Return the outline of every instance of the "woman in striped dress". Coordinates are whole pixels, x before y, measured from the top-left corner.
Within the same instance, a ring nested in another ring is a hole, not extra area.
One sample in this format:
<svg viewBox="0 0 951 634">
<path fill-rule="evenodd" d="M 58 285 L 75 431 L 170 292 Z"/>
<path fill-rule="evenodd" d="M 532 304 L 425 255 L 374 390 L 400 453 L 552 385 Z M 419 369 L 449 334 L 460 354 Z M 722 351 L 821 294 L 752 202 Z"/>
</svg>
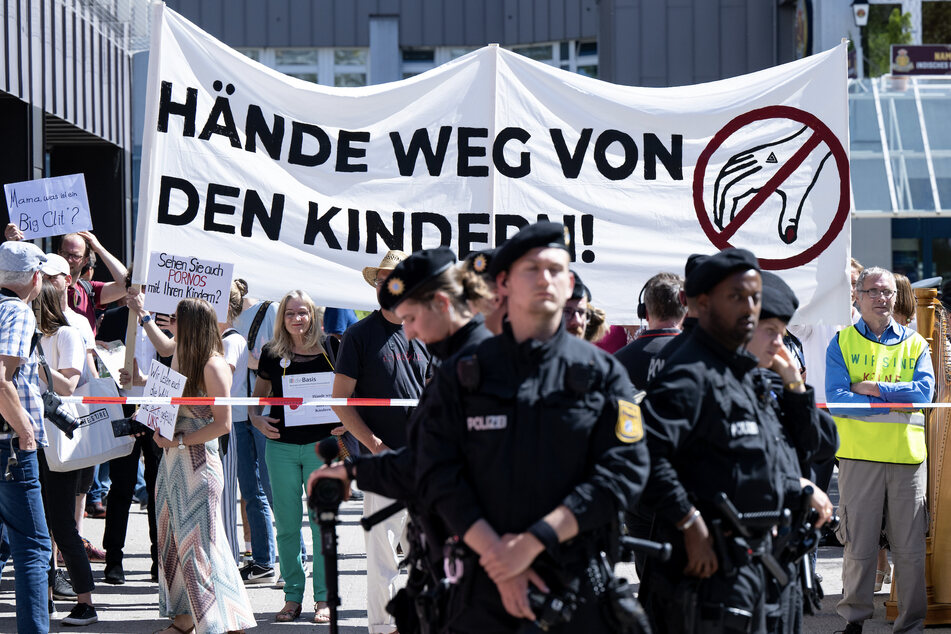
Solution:
<svg viewBox="0 0 951 634">
<path fill-rule="evenodd" d="M 218 453 L 218 437 L 230 430 L 231 410 L 229 406 L 180 406 L 173 441 L 155 434 L 156 444 L 165 451 L 156 483 L 156 492 L 159 551 L 159 608 L 162 615 L 174 619 L 162 634 L 196 631 L 200 634 L 242 631 L 256 624 L 249 600 L 224 535 L 221 506 L 223 481 L 222 466 Z M 205 300 L 185 299 L 179 303 L 176 312 L 177 324 L 176 349 L 173 368 L 187 377 L 183 396 L 228 397 L 232 378 L 230 368 L 225 360 L 214 309 Z"/>
</svg>

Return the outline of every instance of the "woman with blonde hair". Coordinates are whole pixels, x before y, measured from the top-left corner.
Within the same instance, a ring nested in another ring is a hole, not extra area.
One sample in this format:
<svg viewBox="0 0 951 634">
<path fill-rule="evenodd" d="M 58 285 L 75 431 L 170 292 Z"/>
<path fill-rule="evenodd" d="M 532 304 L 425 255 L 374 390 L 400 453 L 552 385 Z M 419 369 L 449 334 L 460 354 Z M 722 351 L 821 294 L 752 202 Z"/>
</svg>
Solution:
<svg viewBox="0 0 951 634">
<path fill-rule="evenodd" d="M 294 621 L 300 616 L 305 590 L 306 577 L 302 560 L 300 531 L 302 510 L 301 498 L 308 475 L 321 465 L 315 450 L 318 442 L 329 436 L 338 423 L 287 425 L 284 407 L 272 406 L 266 417 L 261 406 L 250 406 L 249 413 L 251 422 L 266 438 L 265 457 L 271 484 L 277 546 L 284 586 L 285 605 L 275 617 L 278 622 Z M 258 378 L 253 393 L 255 397 L 284 397 L 285 377 L 296 375 L 330 373 L 335 369 L 325 351 L 323 334 L 314 303 L 304 291 L 295 290 L 288 293 L 280 302 L 272 340 L 265 345 L 258 364 Z M 312 589 L 315 606 L 314 623 L 328 623 L 330 618 L 319 528 L 313 517 L 309 517 L 313 541 Z"/>
<path fill-rule="evenodd" d="M 174 438 L 169 440 L 156 433 L 155 442 L 164 452 L 157 477 L 156 490 L 159 554 L 159 607 L 161 615 L 175 619 L 162 633 L 167 634 L 195 631 L 213 633 L 239 631 L 256 625 L 248 597 L 224 536 L 221 509 L 223 475 L 217 439 L 231 429 L 231 409 L 228 405 L 200 406 L 181 405 L 179 409 Z M 223 347 L 214 309 L 204 300 L 189 298 L 179 302 L 175 315 L 177 324 L 176 347 L 172 368 L 186 377 L 183 397 L 228 397 L 232 379 L 231 370 L 223 355 Z"/>
</svg>

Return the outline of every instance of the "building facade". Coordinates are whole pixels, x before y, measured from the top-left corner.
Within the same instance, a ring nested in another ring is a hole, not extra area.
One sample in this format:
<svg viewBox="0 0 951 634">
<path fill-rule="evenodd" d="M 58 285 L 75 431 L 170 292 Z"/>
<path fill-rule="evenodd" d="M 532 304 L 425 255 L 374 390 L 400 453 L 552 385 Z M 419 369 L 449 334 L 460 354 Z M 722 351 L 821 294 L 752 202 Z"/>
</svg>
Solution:
<svg viewBox="0 0 951 634">
<path fill-rule="evenodd" d="M 416 75 L 492 42 L 556 67 L 620 84 L 655 86 L 695 84 L 751 72 L 836 46 L 844 37 L 858 43 L 857 66 L 862 67 L 862 31 L 854 25 L 849 0 L 323 0 L 168 0 L 167 5 L 232 47 L 281 72 L 324 85 L 357 86 L 393 81 Z M 95 227 L 111 251 L 131 254 L 147 66 L 147 4 L 145 0 L 0 0 L 6 70 L 0 77 L 0 122 L 10 149 L 0 161 L 0 181 L 7 182 L 82 171 L 86 176 Z M 850 80 L 851 149 L 853 189 L 853 252 L 862 262 L 897 268 L 913 279 L 951 273 L 951 208 L 951 133 L 943 123 L 951 112 L 951 79 L 921 78 L 899 83 L 886 78 Z M 930 0 L 872 1 L 909 11 L 918 41 Z"/>
</svg>

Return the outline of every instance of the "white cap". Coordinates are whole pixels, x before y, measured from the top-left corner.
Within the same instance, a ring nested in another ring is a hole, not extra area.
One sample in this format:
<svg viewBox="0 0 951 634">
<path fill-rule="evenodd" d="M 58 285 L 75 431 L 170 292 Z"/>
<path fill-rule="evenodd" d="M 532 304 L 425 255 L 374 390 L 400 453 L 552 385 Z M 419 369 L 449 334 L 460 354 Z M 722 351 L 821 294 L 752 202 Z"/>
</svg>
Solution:
<svg viewBox="0 0 951 634">
<path fill-rule="evenodd" d="M 61 274 L 66 275 L 70 275 L 70 268 L 68 263 L 61 255 L 50 253 L 46 255 L 46 261 L 42 266 L 40 270 L 46 275 L 53 276 Z"/>
</svg>

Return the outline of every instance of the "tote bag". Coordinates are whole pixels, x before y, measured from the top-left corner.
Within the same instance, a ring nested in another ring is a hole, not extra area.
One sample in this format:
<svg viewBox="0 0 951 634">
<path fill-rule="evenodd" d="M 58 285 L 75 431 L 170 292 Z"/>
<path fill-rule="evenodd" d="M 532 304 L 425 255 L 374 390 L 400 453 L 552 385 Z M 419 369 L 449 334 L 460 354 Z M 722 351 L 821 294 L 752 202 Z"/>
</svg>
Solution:
<svg viewBox="0 0 951 634">
<path fill-rule="evenodd" d="M 44 419 L 49 446 L 45 451 L 46 457 L 50 470 L 60 472 L 76 470 L 103 463 L 115 458 L 126 456 L 131 452 L 135 442 L 132 436 L 114 437 L 111 421 L 123 418 L 122 405 L 80 404 L 69 405 L 81 421 L 79 427 L 74 431 L 72 439 L 68 439 L 63 432 Z M 119 396 L 115 383 L 112 379 L 92 379 L 75 390 L 74 396 Z"/>
</svg>

